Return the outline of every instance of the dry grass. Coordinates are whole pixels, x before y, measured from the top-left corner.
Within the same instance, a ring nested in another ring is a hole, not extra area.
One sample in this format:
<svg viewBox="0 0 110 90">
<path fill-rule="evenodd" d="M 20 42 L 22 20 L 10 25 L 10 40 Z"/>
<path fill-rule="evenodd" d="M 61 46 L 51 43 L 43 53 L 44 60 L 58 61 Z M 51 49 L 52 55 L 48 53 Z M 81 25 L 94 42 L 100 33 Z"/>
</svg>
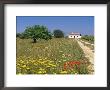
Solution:
<svg viewBox="0 0 110 90">
<path fill-rule="evenodd" d="M 89 65 L 89 61 L 85 58 L 83 51 L 80 47 L 76 40 L 70 39 L 58 38 L 60 39 L 52 39 L 47 41 L 45 40 L 40 40 L 36 43 L 32 43 L 32 40 L 30 39 L 21 39 L 17 38 L 17 50 L 16 67 L 16 73 L 19 74 L 88 74 L 87 66 Z M 69 68 L 65 70 L 64 69 L 64 63 L 70 61 L 77 61 L 81 62 L 80 66 L 74 65 L 74 68 Z M 82 62 L 86 62 L 87 63 L 82 63 Z"/>
</svg>

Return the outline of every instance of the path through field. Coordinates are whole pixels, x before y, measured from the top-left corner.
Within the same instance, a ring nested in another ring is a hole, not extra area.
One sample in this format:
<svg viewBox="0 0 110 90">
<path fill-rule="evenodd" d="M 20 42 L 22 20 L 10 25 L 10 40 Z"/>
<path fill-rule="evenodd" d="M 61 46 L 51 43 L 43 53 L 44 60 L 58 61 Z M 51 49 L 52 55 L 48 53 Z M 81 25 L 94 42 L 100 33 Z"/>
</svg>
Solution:
<svg viewBox="0 0 110 90">
<path fill-rule="evenodd" d="M 85 57 L 88 58 L 91 63 L 90 67 L 89 65 L 88 68 L 91 74 L 93 74 L 94 68 L 93 69 L 94 65 L 94 54 L 90 48 L 85 45 L 79 40 L 77 38 L 77 41 L 80 46 L 83 50 L 85 54 Z"/>
</svg>

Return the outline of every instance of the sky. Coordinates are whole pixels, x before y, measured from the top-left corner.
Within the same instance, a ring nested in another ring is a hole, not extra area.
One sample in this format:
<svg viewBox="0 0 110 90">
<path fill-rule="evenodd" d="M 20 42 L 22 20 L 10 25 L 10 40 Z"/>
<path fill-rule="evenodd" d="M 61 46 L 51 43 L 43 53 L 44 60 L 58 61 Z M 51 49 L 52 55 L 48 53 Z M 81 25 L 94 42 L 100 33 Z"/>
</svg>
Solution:
<svg viewBox="0 0 110 90">
<path fill-rule="evenodd" d="M 47 27 L 50 32 L 52 32 L 56 29 L 59 29 L 63 31 L 65 35 L 67 35 L 72 32 L 79 33 L 83 35 L 94 35 L 94 16 L 17 16 L 16 18 L 16 22 L 17 28 L 16 26 L 17 32 L 17 33 L 21 33 L 24 32 L 25 28 L 28 26 L 39 25 L 43 25 Z"/>
</svg>

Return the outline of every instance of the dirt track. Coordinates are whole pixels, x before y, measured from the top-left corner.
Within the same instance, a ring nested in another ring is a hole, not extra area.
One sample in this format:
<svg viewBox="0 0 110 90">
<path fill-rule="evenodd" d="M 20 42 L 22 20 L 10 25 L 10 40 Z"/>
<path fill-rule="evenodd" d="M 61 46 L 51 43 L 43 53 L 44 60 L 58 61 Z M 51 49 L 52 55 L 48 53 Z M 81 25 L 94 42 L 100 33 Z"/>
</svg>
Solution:
<svg viewBox="0 0 110 90">
<path fill-rule="evenodd" d="M 94 68 L 93 69 L 94 65 L 94 54 L 90 48 L 86 46 L 81 42 L 78 40 L 77 41 L 78 43 L 83 50 L 85 54 L 85 57 L 88 58 L 88 59 L 91 63 L 90 67 L 89 65 L 88 68 L 90 70 L 90 74 L 93 74 Z"/>
</svg>

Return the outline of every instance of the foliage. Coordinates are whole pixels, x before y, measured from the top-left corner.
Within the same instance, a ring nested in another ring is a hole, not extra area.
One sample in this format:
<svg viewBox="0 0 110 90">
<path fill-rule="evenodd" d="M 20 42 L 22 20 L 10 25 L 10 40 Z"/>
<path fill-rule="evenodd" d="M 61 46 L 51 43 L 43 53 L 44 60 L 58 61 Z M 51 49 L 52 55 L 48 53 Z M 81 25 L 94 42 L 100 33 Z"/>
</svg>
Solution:
<svg viewBox="0 0 110 90">
<path fill-rule="evenodd" d="M 26 27 L 25 31 L 21 34 L 20 38 L 22 39 L 27 38 L 32 38 L 35 43 L 37 38 L 37 41 L 39 39 L 43 39 L 47 40 L 52 38 L 52 35 L 51 34 L 45 26 L 35 25 L 31 27 L 29 26 L 30 27 Z"/>
<path fill-rule="evenodd" d="M 81 39 L 88 41 L 91 43 L 94 43 L 94 36 L 90 35 L 91 36 L 88 35 L 84 35 L 86 36 L 82 36 Z"/>
<path fill-rule="evenodd" d="M 64 35 L 63 31 L 59 30 L 54 30 L 54 32 L 53 33 L 55 38 L 60 38 L 64 37 Z"/>
<path fill-rule="evenodd" d="M 57 38 L 51 39 L 47 41 L 43 39 L 42 39 L 36 43 L 35 44 L 31 43 L 30 44 L 31 39 L 21 39 L 17 38 L 17 50 L 16 67 L 16 73 L 19 74 L 88 74 L 88 70 L 87 68 L 89 64 L 89 62 L 87 58 L 85 58 L 85 56 L 82 49 L 81 49 L 76 40 L 70 39 L 61 38 Z M 69 62 L 77 61 L 81 62 L 81 63 L 79 67 L 77 65 L 72 68 L 67 68 L 65 71 L 64 67 L 64 63 L 71 61 Z M 82 63 L 82 62 L 86 62 L 86 64 Z"/>
<path fill-rule="evenodd" d="M 16 37 L 20 37 L 21 35 L 21 33 L 18 33 L 17 32 Z"/>
<path fill-rule="evenodd" d="M 65 36 L 65 38 L 68 38 L 68 36 Z"/>
</svg>

